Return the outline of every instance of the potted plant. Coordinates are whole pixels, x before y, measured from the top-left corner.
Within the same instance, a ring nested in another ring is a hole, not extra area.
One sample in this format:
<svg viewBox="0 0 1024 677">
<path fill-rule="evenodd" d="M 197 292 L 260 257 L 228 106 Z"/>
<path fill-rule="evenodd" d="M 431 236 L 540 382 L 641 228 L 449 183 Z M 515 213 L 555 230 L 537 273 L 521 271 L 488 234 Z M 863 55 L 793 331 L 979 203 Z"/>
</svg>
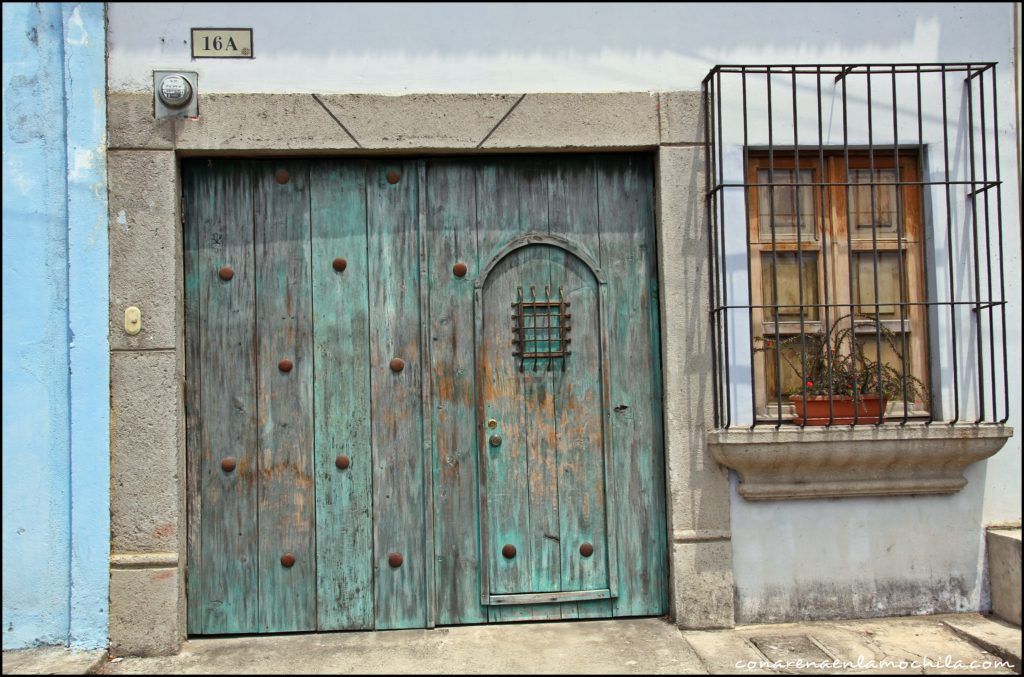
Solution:
<svg viewBox="0 0 1024 677">
<path fill-rule="evenodd" d="M 854 340 L 854 326 L 873 339 L 877 336 L 891 348 L 896 356 L 896 363 L 903 363 L 898 336 L 871 316 L 858 315 L 851 322 L 851 316 L 847 315 L 836 319 L 828 331 L 808 332 L 776 341 L 770 337 L 755 337 L 757 353 L 778 349 L 782 360 L 800 378 L 801 386 L 783 393 L 795 407 L 794 423 L 802 425 L 853 424 L 876 424 L 883 420 L 887 402 L 906 396 L 914 401 L 926 400 L 926 388 L 920 380 L 909 374 L 902 374 L 889 364 L 879 362 L 867 356 L 860 342 Z M 803 351 L 803 358 L 793 359 L 784 348 Z"/>
</svg>

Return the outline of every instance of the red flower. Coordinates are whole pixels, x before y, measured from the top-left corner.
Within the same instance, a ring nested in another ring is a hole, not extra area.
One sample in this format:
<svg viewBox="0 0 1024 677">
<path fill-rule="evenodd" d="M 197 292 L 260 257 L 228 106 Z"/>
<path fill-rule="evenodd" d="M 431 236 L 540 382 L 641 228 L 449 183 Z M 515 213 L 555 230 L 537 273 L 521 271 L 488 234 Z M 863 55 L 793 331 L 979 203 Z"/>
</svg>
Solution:
<svg viewBox="0 0 1024 677">
<path fill-rule="evenodd" d="M 806 383 L 806 387 L 810 388 L 811 387 L 814 385 L 812 381 L 808 380 Z"/>
</svg>

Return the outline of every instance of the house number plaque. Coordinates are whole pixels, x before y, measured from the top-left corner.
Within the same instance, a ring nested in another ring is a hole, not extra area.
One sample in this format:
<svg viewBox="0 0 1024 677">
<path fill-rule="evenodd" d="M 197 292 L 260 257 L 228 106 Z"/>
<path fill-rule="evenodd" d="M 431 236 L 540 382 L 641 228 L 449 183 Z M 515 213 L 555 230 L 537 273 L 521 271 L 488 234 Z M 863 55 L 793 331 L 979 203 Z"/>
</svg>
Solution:
<svg viewBox="0 0 1024 677">
<path fill-rule="evenodd" d="M 192 28 L 192 58 L 253 58 L 252 28 Z"/>
</svg>

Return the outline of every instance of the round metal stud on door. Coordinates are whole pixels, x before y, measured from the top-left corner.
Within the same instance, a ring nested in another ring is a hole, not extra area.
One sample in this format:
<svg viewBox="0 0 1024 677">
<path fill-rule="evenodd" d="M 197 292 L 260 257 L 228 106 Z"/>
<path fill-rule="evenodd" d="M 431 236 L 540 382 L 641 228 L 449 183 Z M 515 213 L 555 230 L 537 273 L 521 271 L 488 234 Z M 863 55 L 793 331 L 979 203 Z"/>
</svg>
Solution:
<svg viewBox="0 0 1024 677">
<path fill-rule="evenodd" d="M 506 544 L 502 549 L 502 555 L 507 559 L 511 559 L 515 557 L 517 553 L 515 546 L 510 544 Z"/>
<path fill-rule="evenodd" d="M 580 546 L 579 550 L 582 556 L 586 557 L 590 557 L 594 552 L 594 548 L 592 544 L 587 541 Z"/>
<path fill-rule="evenodd" d="M 347 265 L 346 259 L 341 257 L 336 257 L 332 262 L 332 266 L 334 270 L 338 272 L 342 272 L 346 269 Z"/>
<path fill-rule="evenodd" d="M 496 447 L 500 446 L 502 442 L 502 436 L 495 434 L 490 436 L 489 443 L 491 447 Z"/>
<path fill-rule="evenodd" d="M 394 184 L 398 183 L 401 177 L 400 171 L 392 171 L 388 172 L 386 176 L 387 180 L 390 184 Z"/>
<path fill-rule="evenodd" d="M 228 281 L 232 279 L 234 274 L 232 267 L 228 266 L 224 266 L 220 268 L 218 275 L 223 281 Z"/>
<path fill-rule="evenodd" d="M 236 460 L 232 457 L 227 457 L 222 460 L 220 465 L 222 470 L 229 473 L 235 470 L 236 466 Z"/>
<path fill-rule="evenodd" d="M 275 174 L 275 179 L 278 184 L 284 184 L 288 182 L 290 177 L 288 171 L 284 169 L 278 169 Z"/>
<path fill-rule="evenodd" d="M 296 560 L 295 555 L 289 552 L 282 555 L 280 560 L 282 565 L 287 568 L 291 567 L 295 564 Z"/>
<path fill-rule="evenodd" d="M 394 552 L 389 554 L 388 559 L 389 565 L 393 568 L 398 568 L 403 564 L 404 560 L 403 556 L 400 553 Z"/>
<path fill-rule="evenodd" d="M 396 357 L 391 360 L 389 365 L 391 370 L 396 373 L 400 372 L 404 369 L 405 363 L 403 359 L 398 357 Z"/>
<path fill-rule="evenodd" d="M 456 277 L 463 278 L 467 274 L 468 270 L 468 266 L 463 262 L 457 262 L 453 267 L 453 273 Z"/>
<path fill-rule="evenodd" d="M 336 467 L 342 470 L 344 470 L 350 467 L 350 460 L 348 456 L 343 454 L 341 454 L 336 457 L 335 462 Z"/>
<path fill-rule="evenodd" d="M 278 366 L 279 370 L 286 373 L 291 371 L 293 367 L 293 362 L 289 359 L 285 358 L 285 359 L 280 360 Z"/>
</svg>

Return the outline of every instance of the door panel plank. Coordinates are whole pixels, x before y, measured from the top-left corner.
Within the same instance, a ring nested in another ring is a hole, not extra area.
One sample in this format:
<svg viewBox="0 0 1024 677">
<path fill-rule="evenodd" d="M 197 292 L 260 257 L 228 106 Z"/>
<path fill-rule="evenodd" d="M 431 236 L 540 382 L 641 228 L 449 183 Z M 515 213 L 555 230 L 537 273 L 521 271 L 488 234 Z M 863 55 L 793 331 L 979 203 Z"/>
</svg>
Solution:
<svg viewBox="0 0 1024 677">
<path fill-rule="evenodd" d="M 476 163 L 478 205 L 485 206 L 488 211 L 479 213 L 477 223 L 478 252 L 481 268 L 485 266 L 510 242 L 532 231 L 546 233 L 548 229 L 546 183 L 547 161 L 540 159 L 490 158 Z M 544 206 L 543 212 L 530 206 Z"/>
<path fill-rule="evenodd" d="M 210 204 L 210 198 L 202 199 L 208 192 L 209 175 L 200 175 L 198 161 L 182 164 L 182 190 L 185 219 L 183 227 L 184 308 L 185 314 L 185 377 L 186 457 L 187 563 L 186 578 L 187 632 L 197 634 L 209 633 L 203 614 L 203 607 L 208 596 L 203 589 L 203 578 L 208 575 L 202 554 L 202 504 L 204 487 L 201 478 L 203 466 L 202 433 L 201 427 L 205 418 L 202 413 L 200 392 L 202 379 L 200 330 L 202 313 L 200 298 L 199 244 L 201 237 L 203 212 L 201 204 Z"/>
<path fill-rule="evenodd" d="M 232 163 L 218 163 L 185 171 L 189 196 L 187 216 L 186 294 L 191 312 L 190 368 L 189 398 L 196 415 L 192 418 L 192 454 L 198 458 L 196 491 L 201 491 L 201 521 L 197 520 L 199 543 L 193 543 L 194 566 L 190 567 L 190 630 L 199 633 L 236 633 L 258 631 L 257 566 L 257 452 L 255 354 L 253 206 L 252 176 L 248 168 Z M 234 471 L 222 470 L 221 461 L 229 457 L 236 461 Z M 223 266 L 230 266 L 234 276 L 223 281 L 218 273 Z"/>
<path fill-rule="evenodd" d="M 434 535 L 436 541 L 434 570 L 437 599 L 437 624 L 442 625 L 486 622 L 486 611 L 480 600 L 479 513 L 477 495 L 477 434 L 474 359 L 473 282 L 480 267 L 477 255 L 475 166 L 464 161 L 433 161 L 427 164 L 426 184 L 428 211 L 426 242 L 429 248 L 427 288 L 429 295 L 429 337 L 431 346 L 432 438 L 435 506 Z M 452 272 L 456 262 L 466 263 L 468 270 L 461 279 Z"/>
<path fill-rule="evenodd" d="M 427 623 L 423 455 L 423 434 L 421 388 L 420 302 L 417 167 L 415 161 L 368 164 L 367 177 L 367 223 L 369 269 L 371 388 L 371 437 L 373 448 L 373 513 L 375 588 L 375 627 L 379 629 L 425 627 Z M 397 568 L 389 565 L 389 554 L 399 553 L 404 561 Z M 404 368 L 396 373 L 389 365 L 396 356 L 404 361 Z M 396 171 L 398 180 L 391 184 L 387 176 Z"/>
<path fill-rule="evenodd" d="M 555 284 L 563 287 L 571 315 L 571 352 L 564 370 L 555 372 L 555 394 L 559 465 L 558 490 L 562 561 L 561 574 L 563 592 L 608 588 L 608 553 L 605 526 L 605 492 L 602 437 L 602 396 L 597 283 L 588 266 L 574 256 L 563 253 L 564 264 L 556 274 Z M 580 548 L 585 542 L 593 545 L 593 554 L 588 557 L 581 555 Z M 563 617 L 574 617 L 572 605 L 563 605 Z"/>
<path fill-rule="evenodd" d="M 561 378 L 556 374 L 556 417 L 558 429 L 560 518 L 562 529 L 562 590 L 595 589 L 608 586 L 607 553 L 605 538 L 602 399 L 600 376 L 600 343 L 599 306 L 595 280 L 582 262 L 566 253 L 563 265 L 565 290 L 572 304 L 572 355 Z M 595 159 L 592 155 L 561 159 L 552 174 L 550 189 L 551 234 L 567 238 L 596 261 L 600 254 Z M 610 616 L 611 601 L 600 601 L 582 605 L 562 604 L 562 618 Z M 578 550 L 584 541 L 594 545 L 594 554 L 585 559 Z"/>
<path fill-rule="evenodd" d="M 316 628 L 316 599 L 314 522 L 315 492 L 312 463 L 313 439 L 313 393 L 312 312 L 310 256 L 310 224 L 307 163 L 294 161 L 255 163 L 256 295 L 258 350 L 259 472 L 259 571 L 260 631 L 268 632 L 311 630 Z M 289 181 L 280 184 L 274 177 L 279 170 L 288 171 Z M 281 564 L 284 553 L 294 554 L 295 564 L 290 567 Z M 291 360 L 293 367 L 289 372 L 278 368 L 281 359 Z"/>
<path fill-rule="evenodd" d="M 370 374 L 368 284 L 365 187 L 366 173 L 362 162 L 313 164 L 310 171 L 314 329 L 314 364 L 316 515 L 318 630 L 367 629 L 373 628 L 372 454 L 370 432 Z M 342 469 L 335 464 L 339 454 L 348 457 L 349 467 Z M 336 271 L 333 264 L 337 257 L 345 260 L 344 270 Z"/>
<path fill-rule="evenodd" d="M 521 376 L 528 449 L 529 505 L 529 537 L 531 544 L 531 591 L 559 591 L 561 587 L 560 573 L 561 565 L 557 485 L 557 453 L 553 391 L 554 375 L 549 371 L 524 371 Z M 547 160 L 530 159 L 517 163 L 520 224 L 519 232 L 549 233 L 549 183 L 552 164 Z M 558 605 L 546 604 L 508 606 L 501 614 L 505 620 L 529 619 L 536 620 L 550 620 L 560 618 Z M 561 264 L 550 249 L 535 248 L 522 254 L 527 260 L 536 259 L 545 269 L 535 281 L 539 285 L 551 285 L 553 266 Z"/>
<path fill-rule="evenodd" d="M 523 418 L 521 382 L 512 353 L 512 302 L 522 277 L 514 258 L 508 256 L 492 269 L 482 290 L 482 364 L 480 364 L 484 421 L 495 420 L 496 428 L 486 428 L 480 441 L 482 470 L 480 486 L 488 524 L 487 537 L 481 544 L 483 557 L 489 568 L 489 593 L 511 593 L 530 590 L 530 543 L 524 537 L 528 530 L 527 457 L 526 423 Z M 515 172 L 502 163 L 488 163 L 479 171 L 478 214 L 484 239 L 506 243 L 514 238 L 518 230 L 518 194 Z M 516 556 L 509 559 L 501 555 L 504 545 L 516 547 Z M 488 441 L 493 436 L 501 437 L 500 445 L 492 446 Z"/>
<path fill-rule="evenodd" d="M 619 595 L 613 602 L 615 616 L 659 615 L 667 612 L 667 529 L 665 514 L 658 295 L 653 214 L 653 164 L 647 156 L 628 156 L 599 162 L 598 181 L 602 267 L 609 282 L 609 354 L 615 356 L 609 364 L 612 410 L 610 430 L 615 481 L 609 488 L 618 507 L 617 531 Z"/>
</svg>

